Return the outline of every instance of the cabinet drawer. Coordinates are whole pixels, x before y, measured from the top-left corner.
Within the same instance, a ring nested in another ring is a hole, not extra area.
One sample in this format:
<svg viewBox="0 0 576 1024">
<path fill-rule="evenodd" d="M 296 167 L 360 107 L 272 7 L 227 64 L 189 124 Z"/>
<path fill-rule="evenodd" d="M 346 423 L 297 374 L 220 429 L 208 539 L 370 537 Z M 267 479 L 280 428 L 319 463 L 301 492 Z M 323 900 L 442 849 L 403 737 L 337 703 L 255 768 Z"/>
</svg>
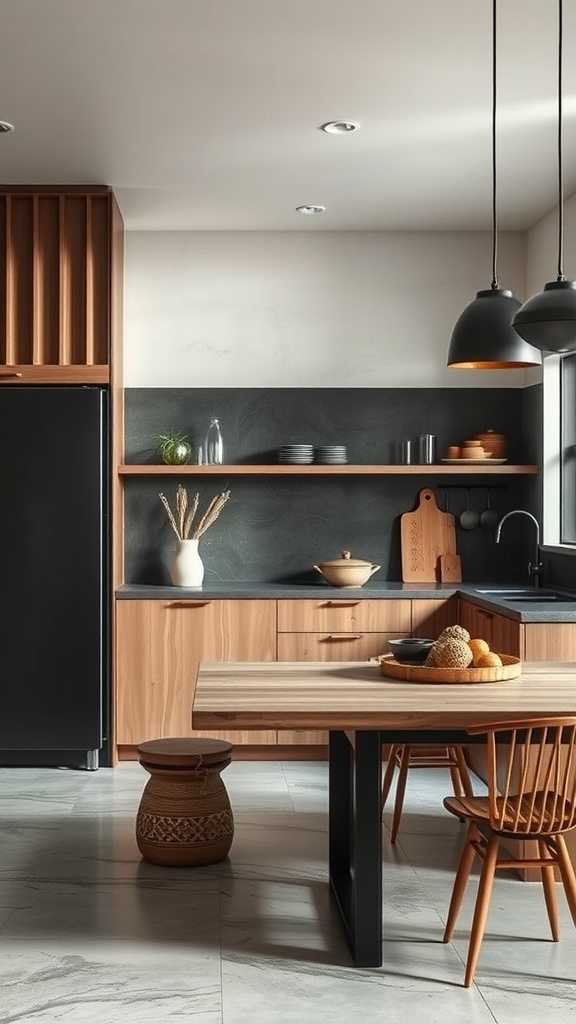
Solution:
<svg viewBox="0 0 576 1024">
<path fill-rule="evenodd" d="M 387 640 L 399 637 L 398 633 L 369 632 L 365 633 L 306 633 L 282 633 L 278 635 L 278 661 L 362 661 L 387 651 Z"/>
<path fill-rule="evenodd" d="M 349 599 L 343 598 L 322 600 L 279 600 L 278 605 L 278 628 L 280 632 L 385 632 L 397 635 L 411 632 L 411 602 L 407 600 L 381 600 Z"/>
</svg>

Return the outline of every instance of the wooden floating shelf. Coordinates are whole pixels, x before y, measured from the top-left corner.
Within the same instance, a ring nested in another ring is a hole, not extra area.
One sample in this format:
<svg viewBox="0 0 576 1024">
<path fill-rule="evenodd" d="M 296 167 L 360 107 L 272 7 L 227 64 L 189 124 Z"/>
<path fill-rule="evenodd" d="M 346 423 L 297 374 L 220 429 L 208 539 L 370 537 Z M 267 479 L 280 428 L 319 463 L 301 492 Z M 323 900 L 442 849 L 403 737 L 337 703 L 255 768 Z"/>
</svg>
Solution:
<svg viewBox="0 0 576 1024">
<path fill-rule="evenodd" d="M 39 383 L 70 384 L 108 384 L 110 379 L 110 369 L 108 365 L 82 365 L 78 364 L 58 365 L 36 365 L 18 364 L 20 365 L 6 366 L 0 365 L 0 385 L 23 385 Z"/>
<path fill-rule="evenodd" d="M 177 466 L 142 464 L 124 464 L 117 469 L 120 476 L 297 476 L 398 476 L 402 475 L 423 476 L 470 476 L 535 475 L 540 471 L 536 465 L 516 465 L 512 464 L 479 466 L 429 465 L 331 465 L 313 464 L 309 465 L 251 464 L 216 465 L 187 465 Z"/>
</svg>

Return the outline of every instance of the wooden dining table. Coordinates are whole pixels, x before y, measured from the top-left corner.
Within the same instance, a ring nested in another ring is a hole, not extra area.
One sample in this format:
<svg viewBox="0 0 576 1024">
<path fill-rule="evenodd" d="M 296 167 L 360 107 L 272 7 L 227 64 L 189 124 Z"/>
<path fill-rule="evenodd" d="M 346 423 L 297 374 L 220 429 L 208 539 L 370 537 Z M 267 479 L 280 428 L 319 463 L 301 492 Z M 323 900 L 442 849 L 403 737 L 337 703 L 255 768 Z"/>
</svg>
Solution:
<svg viewBox="0 0 576 1024">
<path fill-rule="evenodd" d="M 576 711 L 576 664 L 542 663 L 524 664 L 522 675 L 513 681 L 485 684 L 426 684 L 401 681 L 382 676 L 379 665 L 365 662 L 320 663 L 203 663 L 198 670 L 192 713 L 192 728 L 200 730 L 320 729 L 329 731 L 329 877 L 331 890 L 343 923 L 355 966 L 377 967 L 382 965 L 382 743 L 456 744 L 474 742 L 465 732 L 468 727 L 486 722 L 574 715 Z"/>
</svg>

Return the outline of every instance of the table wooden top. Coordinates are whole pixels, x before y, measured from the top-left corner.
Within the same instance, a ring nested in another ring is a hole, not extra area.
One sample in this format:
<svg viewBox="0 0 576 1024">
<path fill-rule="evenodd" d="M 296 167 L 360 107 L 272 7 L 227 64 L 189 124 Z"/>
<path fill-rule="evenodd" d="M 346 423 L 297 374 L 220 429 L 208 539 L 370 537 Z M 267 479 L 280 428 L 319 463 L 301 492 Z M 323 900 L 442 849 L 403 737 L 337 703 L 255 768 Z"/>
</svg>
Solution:
<svg viewBox="0 0 576 1024">
<path fill-rule="evenodd" d="M 318 663 L 314 662 L 244 663 L 204 663 L 199 668 L 193 708 L 193 728 L 198 729 L 310 728 L 315 729 L 437 729 L 464 728 L 468 725 L 514 718 L 576 715 L 576 663 L 526 663 L 519 679 L 491 684 L 415 684 L 383 677 L 378 666 L 361 662 Z"/>
</svg>

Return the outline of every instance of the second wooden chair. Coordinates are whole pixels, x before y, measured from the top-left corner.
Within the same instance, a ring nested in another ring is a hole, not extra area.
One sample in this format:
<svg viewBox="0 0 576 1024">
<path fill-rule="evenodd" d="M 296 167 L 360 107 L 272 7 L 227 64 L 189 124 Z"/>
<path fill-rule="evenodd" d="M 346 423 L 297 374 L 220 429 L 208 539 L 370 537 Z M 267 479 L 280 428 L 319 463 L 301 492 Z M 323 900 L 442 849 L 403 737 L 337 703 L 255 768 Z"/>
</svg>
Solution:
<svg viewBox="0 0 576 1024">
<path fill-rule="evenodd" d="M 405 745 L 393 745 L 390 749 L 383 785 L 382 806 L 383 811 L 391 787 L 395 768 L 399 769 L 391 835 L 391 843 L 395 844 L 401 820 L 408 770 L 415 768 L 449 768 L 455 797 L 473 797 L 473 790 L 462 746 L 425 747 Z"/>
</svg>

